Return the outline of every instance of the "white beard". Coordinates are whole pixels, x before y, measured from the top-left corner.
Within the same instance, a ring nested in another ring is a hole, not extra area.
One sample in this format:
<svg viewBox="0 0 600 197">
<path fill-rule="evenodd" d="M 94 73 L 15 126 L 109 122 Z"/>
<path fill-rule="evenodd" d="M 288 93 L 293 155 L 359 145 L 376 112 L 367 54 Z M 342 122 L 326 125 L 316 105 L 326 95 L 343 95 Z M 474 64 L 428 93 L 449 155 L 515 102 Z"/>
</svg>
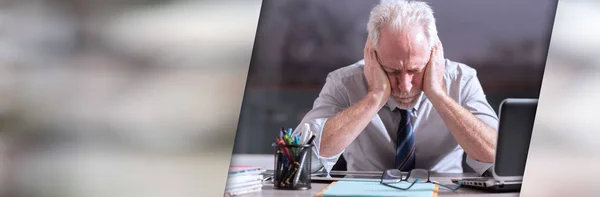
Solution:
<svg viewBox="0 0 600 197">
<path fill-rule="evenodd" d="M 399 108 L 403 109 L 408 110 L 412 109 L 417 103 L 419 100 L 420 91 L 414 91 L 416 92 L 406 93 L 392 93 L 392 97 L 396 103 L 397 103 Z M 409 98 L 411 99 L 406 99 Z"/>
</svg>

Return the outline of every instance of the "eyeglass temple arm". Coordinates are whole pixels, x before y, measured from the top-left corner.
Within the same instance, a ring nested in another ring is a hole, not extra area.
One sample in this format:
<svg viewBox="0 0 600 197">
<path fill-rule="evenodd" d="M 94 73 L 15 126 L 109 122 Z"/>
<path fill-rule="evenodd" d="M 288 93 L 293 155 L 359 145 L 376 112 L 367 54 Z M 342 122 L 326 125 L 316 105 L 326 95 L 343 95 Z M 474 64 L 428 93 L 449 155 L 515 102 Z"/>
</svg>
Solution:
<svg viewBox="0 0 600 197">
<path fill-rule="evenodd" d="M 459 189 L 463 184 L 461 181 L 457 186 L 453 188 L 444 184 L 438 183 L 436 182 L 437 185 L 444 187 L 453 191 L 455 191 Z"/>
</svg>

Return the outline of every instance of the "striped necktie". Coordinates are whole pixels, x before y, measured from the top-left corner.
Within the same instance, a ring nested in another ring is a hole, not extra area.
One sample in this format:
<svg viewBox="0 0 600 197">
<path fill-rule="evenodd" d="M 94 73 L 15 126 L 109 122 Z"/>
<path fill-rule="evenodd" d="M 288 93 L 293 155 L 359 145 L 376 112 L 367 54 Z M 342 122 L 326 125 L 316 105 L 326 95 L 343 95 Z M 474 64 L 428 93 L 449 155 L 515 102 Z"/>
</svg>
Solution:
<svg viewBox="0 0 600 197">
<path fill-rule="evenodd" d="M 402 118 L 399 125 L 398 133 L 396 143 L 397 147 L 396 152 L 395 168 L 400 170 L 404 172 L 404 171 L 408 171 L 412 170 L 415 166 L 415 145 L 414 141 L 413 128 L 412 128 L 410 111 L 401 109 L 399 109 Z"/>
</svg>

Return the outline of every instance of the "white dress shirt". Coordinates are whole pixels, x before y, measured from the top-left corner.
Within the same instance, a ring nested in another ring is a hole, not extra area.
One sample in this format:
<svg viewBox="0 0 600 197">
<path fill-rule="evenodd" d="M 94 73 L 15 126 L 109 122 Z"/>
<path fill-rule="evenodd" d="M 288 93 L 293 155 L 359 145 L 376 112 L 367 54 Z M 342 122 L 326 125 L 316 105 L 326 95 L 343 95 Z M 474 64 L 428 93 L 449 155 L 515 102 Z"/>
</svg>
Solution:
<svg viewBox="0 0 600 197">
<path fill-rule="evenodd" d="M 329 157 L 321 157 L 319 151 L 322 129 L 329 118 L 358 102 L 367 94 L 368 86 L 363 70 L 364 59 L 351 65 L 336 70 L 328 74 L 326 82 L 314 104 L 312 110 L 307 113 L 301 122 L 297 130 L 307 122 L 310 126 L 310 130 L 317 133 L 314 143 L 312 162 L 312 172 L 323 170 L 330 172 L 342 153 L 347 162 L 348 171 L 381 171 L 394 168 L 396 147 L 395 142 L 401 116 L 396 108 L 397 104 L 390 98 L 386 104 L 349 146 L 335 156 Z M 414 108 L 412 114 L 412 122 L 415 138 L 416 151 L 415 156 L 416 164 L 415 168 L 426 169 L 434 172 L 463 173 L 462 158 L 464 151 L 454 138 L 436 110 L 423 92 L 419 101 Z M 454 100 L 484 122 L 497 130 L 498 119 L 496 114 L 488 102 L 476 74 L 476 70 L 464 64 L 447 60 L 444 78 L 448 95 Z M 467 155 L 467 164 L 480 175 L 491 167 L 493 163 L 485 163 L 477 161 Z"/>
</svg>

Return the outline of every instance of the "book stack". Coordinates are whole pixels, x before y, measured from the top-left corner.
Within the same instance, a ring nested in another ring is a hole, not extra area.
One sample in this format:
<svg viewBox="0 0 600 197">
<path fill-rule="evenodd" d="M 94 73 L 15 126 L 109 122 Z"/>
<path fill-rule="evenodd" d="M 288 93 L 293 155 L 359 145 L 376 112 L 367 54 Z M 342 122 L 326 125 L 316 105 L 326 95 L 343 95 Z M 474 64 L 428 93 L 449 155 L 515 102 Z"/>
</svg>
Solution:
<svg viewBox="0 0 600 197">
<path fill-rule="evenodd" d="M 227 183 L 225 189 L 225 196 L 235 196 L 252 193 L 259 192 L 262 190 L 262 183 L 263 177 L 262 173 L 266 171 L 262 167 L 254 166 L 230 166 L 228 176 Z"/>
</svg>

